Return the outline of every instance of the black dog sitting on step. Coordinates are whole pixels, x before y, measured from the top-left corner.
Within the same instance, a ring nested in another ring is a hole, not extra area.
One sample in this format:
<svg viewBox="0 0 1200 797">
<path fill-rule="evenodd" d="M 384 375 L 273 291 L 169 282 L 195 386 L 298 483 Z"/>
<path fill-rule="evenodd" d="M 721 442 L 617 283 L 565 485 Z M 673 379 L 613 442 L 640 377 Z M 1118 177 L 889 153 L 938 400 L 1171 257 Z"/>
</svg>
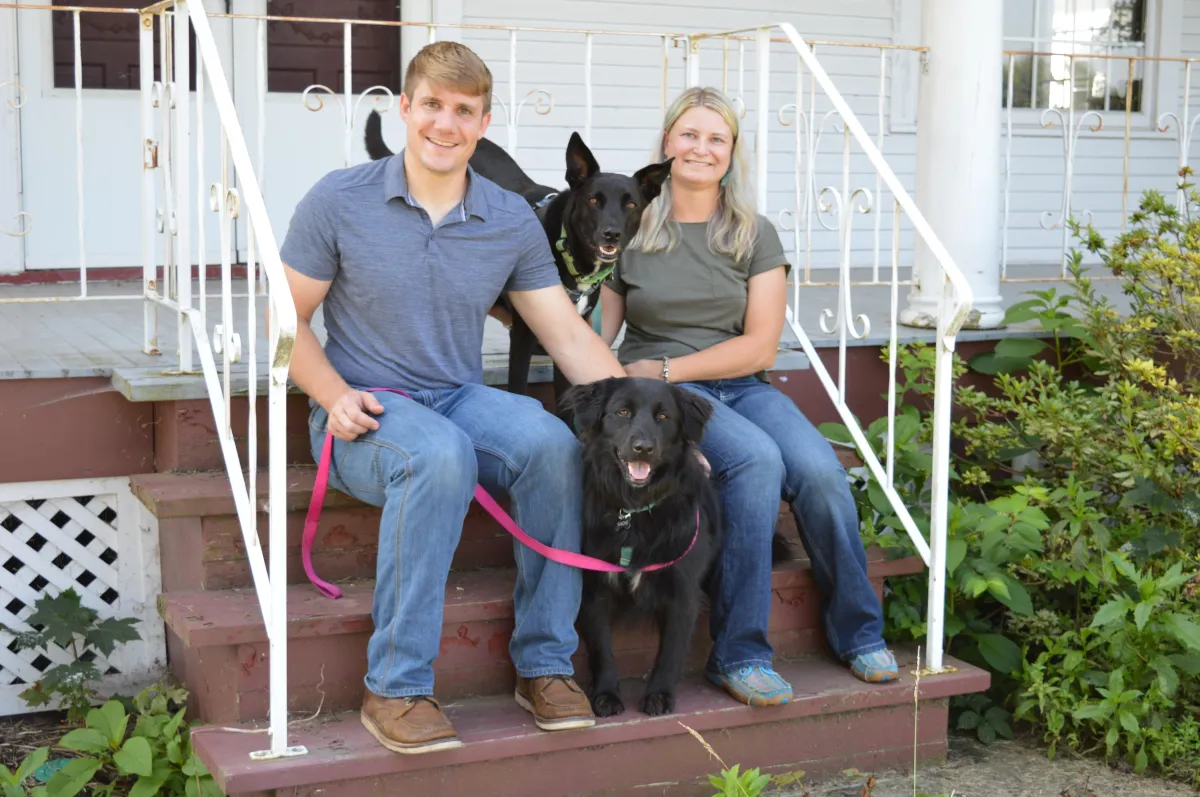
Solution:
<svg viewBox="0 0 1200 797">
<path fill-rule="evenodd" d="M 644 167 L 631 176 L 602 171 L 590 150 L 577 133 L 572 133 L 566 149 L 566 190 L 560 191 L 535 183 L 503 148 L 486 138 L 480 140 L 469 162 L 474 170 L 501 187 L 520 195 L 533 207 L 545 231 L 564 287 L 585 319 L 590 319 L 598 301 L 600 284 L 607 279 L 625 247 L 637 233 L 644 209 L 658 194 L 670 171 L 671 160 Z M 503 295 L 497 303 L 511 321 L 507 385 L 510 392 L 527 394 L 530 359 L 535 353 L 546 354 L 531 331 Z M 380 115 L 373 110 L 366 120 L 364 139 L 368 155 L 375 161 L 393 154 L 383 141 Z M 570 385 L 557 366 L 553 369 L 556 400 L 560 399 Z"/>
<path fill-rule="evenodd" d="M 676 689 L 711 579 L 723 532 L 717 490 L 692 450 L 701 438 L 713 408 L 705 398 L 663 381 L 638 378 L 613 378 L 571 388 L 563 397 L 563 408 L 574 415 L 583 449 L 584 481 L 582 554 L 629 567 L 625 574 L 584 570 L 582 602 L 578 622 L 581 637 L 586 645 L 591 678 L 589 697 L 597 716 L 612 716 L 624 712 L 612 646 L 612 627 L 621 617 L 653 616 L 661 636 L 657 656 L 639 707 L 648 716 L 674 712 Z M 668 566 L 648 572 L 643 568 L 665 562 Z"/>
<path fill-rule="evenodd" d="M 713 410 L 707 398 L 659 379 L 611 378 L 569 388 L 560 408 L 573 419 L 582 448 L 584 471 L 582 554 L 629 568 L 623 573 L 584 570 L 582 600 L 577 626 L 586 646 L 591 679 L 588 697 L 597 716 L 612 716 L 624 712 L 613 648 L 612 629 L 618 620 L 649 616 L 656 621 L 660 637 L 658 651 L 639 709 L 650 716 L 674 712 L 676 688 L 705 599 L 711 599 L 719 577 L 715 567 L 725 535 L 718 489 L 695 454 Z M 776 530 L 772 540 L 772 564 L 792 559 L 789 542 Z"/>
</svg>

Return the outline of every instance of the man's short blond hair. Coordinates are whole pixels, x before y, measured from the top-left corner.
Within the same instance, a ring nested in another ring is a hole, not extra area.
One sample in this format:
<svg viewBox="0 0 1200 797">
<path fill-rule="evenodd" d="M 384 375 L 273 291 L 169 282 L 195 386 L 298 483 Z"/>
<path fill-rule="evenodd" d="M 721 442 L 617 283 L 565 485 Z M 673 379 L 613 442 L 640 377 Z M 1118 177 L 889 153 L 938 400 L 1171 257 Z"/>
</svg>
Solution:
<svg viewBox="0 0 1200 797">
<path fill-rule="evenodd" d="M 406 93 L 423 79 L 434 85 L 454 90 L 468 95 L 482 97 L 485 114 L 490 112 L 492 92 L 492 74 L 481 58 L 467 46 L 453 41 L 440 41 L 424 46 L 409 63 L 404 80 L 404 89 Z M 409 94 L 409 101 L 415 99 Z"/>
</svg>

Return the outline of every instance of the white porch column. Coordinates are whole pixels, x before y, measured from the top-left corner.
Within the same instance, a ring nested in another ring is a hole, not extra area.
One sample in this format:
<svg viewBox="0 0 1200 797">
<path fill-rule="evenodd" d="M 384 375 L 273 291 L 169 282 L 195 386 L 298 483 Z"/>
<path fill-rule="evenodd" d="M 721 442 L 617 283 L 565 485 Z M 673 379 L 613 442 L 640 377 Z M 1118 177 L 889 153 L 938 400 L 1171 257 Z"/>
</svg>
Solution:
<svg viewBox="0 0 1200 797">
<path fill-rule="evenodd" d="M 923 0 L 921 11 L 921 44 L 929 48 L 926 67 L 921 70 L 918 103 L 916 201 L 930 224 L 975 292 L 972 314 L 966 325 L 971 328 L 995 328 L 1001 326 L 1003 311 L 1000 294 L 1001 220 L 1001 149 L 1003 52 L 1002 39 L 1003 11 L 1001 2 L 964 2 L 960 0 Z M 916 282 L 900 315 L 900 323 L 917 327 L 935 327 L 943 277 L 934 257 L 918 236 L 914 244 Z"/>
</svg>

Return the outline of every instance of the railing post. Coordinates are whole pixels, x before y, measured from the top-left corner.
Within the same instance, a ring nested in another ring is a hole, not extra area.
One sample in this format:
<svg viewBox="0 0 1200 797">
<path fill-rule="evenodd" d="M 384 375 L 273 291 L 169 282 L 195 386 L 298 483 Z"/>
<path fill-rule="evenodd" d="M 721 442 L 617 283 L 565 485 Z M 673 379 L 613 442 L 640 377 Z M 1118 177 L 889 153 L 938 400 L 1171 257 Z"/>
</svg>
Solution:
<svg viewBox="0 0 1200 797">
<path fill-rule="evenodd" d="M 767 187 L 768 173 L 770 102 L 769 88 L 770 70 L 771 27 L 763 27 L 756 30 L 756 52 L 757 58 L 756 71 L 757 93 L 755 142 L 755 155 L 756 161 L 755 180 L 759 213 L 766 214 L 768 195 Z"/>
<path fill-rule="evenodd" d="M 188 19 L 187 0 L 179 0 L 175 6 L 174 31 L 174 79 L 171 93 L 173 98 L 174 112 L 170 115 L 176 134 L 172 137 L 175 199 L 175 242 L 179 315 L 178 320 L 179 371 L 187 374 L 193 370 L 193 344 L 190 323 L 185 313 L 192 308 L 192 276 L 190 242 L 190 167 L 191 163 L 190 110 L 190 76 L 189 53 L 190 24 Z"/>
<path fill-rule="evenodd" d="M 700 40 L 689 36 L 685 41 L 687 49 L 685 55 L 686 78 L 685 83 L 685 88 L 691 88 L 700 85 Z"/>
<path fill-rule="evenodd" d="M 948 535 L 949 459 L 953 381 L 954 337 L 946 334 L 948 295 L 954 289 L 944 277 L 939 282 L 942 298 L 939 303 L 934 386 L 930 523 L 926 628 L 926 652 L 927 670 L 937 673 L 943 669 L 946 564 L 946 552 Z"/>
<path fill-rule="evenodd" d="M 143 352 L 147 354 L 158 354 L 158 303 L 148 298 L 151 292 L 158 293 L 155 252 L 156 218 L 155 183 L 154 169 L 158 166 L 158 145 L 154 131 L 154 99 L 153 95 L 154 53 L 153 42 L 154 14 L 142 13 L 139 17 L 139 69 L 142 165 L 141 188 L 141 229 L 143 282 L 143 317 L 144 327 Z"/>
</svg>

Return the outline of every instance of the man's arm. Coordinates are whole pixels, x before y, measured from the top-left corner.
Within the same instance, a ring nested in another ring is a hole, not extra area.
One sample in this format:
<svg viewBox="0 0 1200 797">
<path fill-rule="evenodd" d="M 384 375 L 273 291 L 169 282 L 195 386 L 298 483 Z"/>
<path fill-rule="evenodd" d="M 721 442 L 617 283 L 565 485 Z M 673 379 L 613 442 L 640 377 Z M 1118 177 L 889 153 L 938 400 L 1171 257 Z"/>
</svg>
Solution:
<svg viewBox="0 0 1200 797">
<path fill-rule="evenodd" d="M 511 291 L 508 295 L 517 313 L 521 315 L 553 360 L 572 383 L 577 384 L 590 382 L 609 377 L 621 377 L 626 375 L 610 348 L 579 314 L 563 287 L 557 285 L 528 291 Z"/>
<path fill-rule="evenodd" d="M 379 423 L 366 412 L 381 414 L 384 408 L 372 394 L 358 391 L 350 387 L 330 363 L 311 327 L 311 318 L 327 294 L 331 283 L 304 275 L 284 263 L 285 270 L 298 317 L 297 336 L 289 371 L 295 384 L 329 413 L 328 429 L 337 437 L 344 440 L 352 440 L 365 431 L 379 429 Z"/>
</svg>

